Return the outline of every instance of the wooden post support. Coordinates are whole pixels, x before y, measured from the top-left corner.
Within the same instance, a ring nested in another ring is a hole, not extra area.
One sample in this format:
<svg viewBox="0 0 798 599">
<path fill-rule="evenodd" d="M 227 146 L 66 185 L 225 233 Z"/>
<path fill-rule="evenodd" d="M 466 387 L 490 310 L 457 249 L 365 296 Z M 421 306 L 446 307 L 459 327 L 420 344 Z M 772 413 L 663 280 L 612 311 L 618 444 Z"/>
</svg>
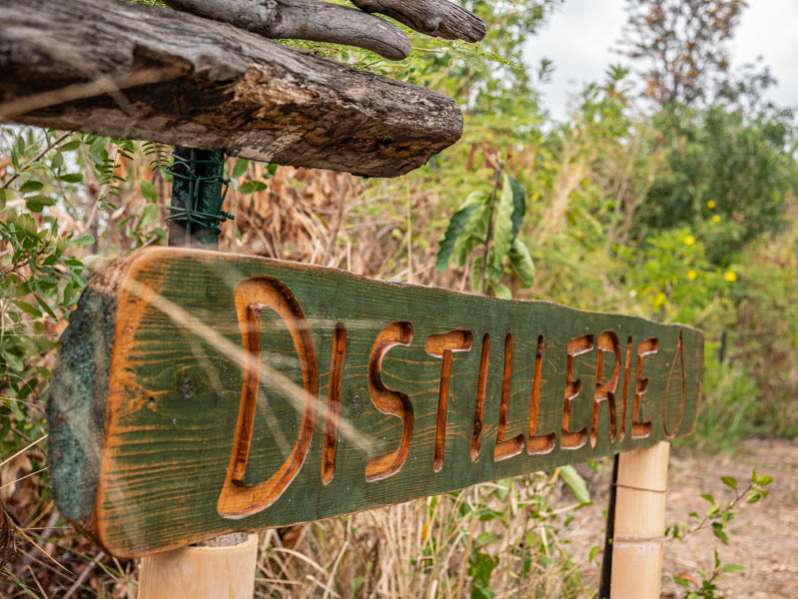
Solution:
<svg viewBox="0 0 798 599">
<path fill-rule="evenodd" d="M 665 521 L 669 443 L 664 441 L 649 448 L 639 449 L 620 455 L 618 471 L 611 581 L 611 599 L 656 599 L 660 597 Z"/>
<path fill-rule="evenodd" d="M 193 546 L 154 555 L 141 559 L 138 599 L 249 599 L 253 598 L 258 542 L 257 534 L 242 535 L 244 542 L 239 542 L 235 535 L 227 535 L 221 539 L 238 544 L 227 545 L 213 543 L 203 546 Z"/>
</svg>

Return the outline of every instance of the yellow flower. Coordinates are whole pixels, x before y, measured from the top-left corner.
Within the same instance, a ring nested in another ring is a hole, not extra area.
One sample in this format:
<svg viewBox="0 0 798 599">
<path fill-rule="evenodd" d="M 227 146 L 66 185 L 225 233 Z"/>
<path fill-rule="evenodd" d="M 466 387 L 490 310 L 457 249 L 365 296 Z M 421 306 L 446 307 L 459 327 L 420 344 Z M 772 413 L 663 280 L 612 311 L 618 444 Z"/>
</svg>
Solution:
<svg viewBox="0 0 798 599">
<path fill-rule="evenodd" d="M 656 308 L 660 308 L 662 306 L 666 303 L 667 299 L 664 293 L 660 292 L 656 295 L 654 302 Z"/>
<path fill-rule="evenodd" d="M 724 279 L 728 282 L 733 282 L 737 281 L 737 275 L 735 271 L 731 270 L 728 270 L 724 275 Z"/>
<path fill-rule="evenodd" d="M 694 270 L 690 270 L 687 274 L 688 279 L 692 281 L 692 280 L 696 280 L 697 276 L 697 272 Z"/>
<path fill-rule="evenodd" d="M 712 210 L 713 209 L 715 209 L 717 205 L 715 201 L 716 200 L 711 199 L 707 201 L 707 207 Z"/>
<path fill-rule="evenodd" d="M 717 214 L 713 215 L 712 219 L 711 219 L 713 223 L 717 223 L 716 224 L 721 222 L 721 216 Z"/>
<path fill-rule="evenodd" d="M 694 245 L 696 242 L 695 236 L 689 234 L 684 237 L 683 241 L 684 241 L 685 245 L 690 246 Z"/>
</svg>

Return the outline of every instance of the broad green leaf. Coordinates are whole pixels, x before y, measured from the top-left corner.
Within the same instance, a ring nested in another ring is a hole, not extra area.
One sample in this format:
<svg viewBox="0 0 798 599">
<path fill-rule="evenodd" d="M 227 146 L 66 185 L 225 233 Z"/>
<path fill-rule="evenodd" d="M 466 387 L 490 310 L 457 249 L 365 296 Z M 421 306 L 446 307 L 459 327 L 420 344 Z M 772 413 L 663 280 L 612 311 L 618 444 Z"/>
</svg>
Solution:
<svg viewBox="0 0 798 599">
<path fill-rule="evenodd" d="M 244 175 L 248 168 L 250 163 L 249 160 L 240 158 L 236 160 L 236 161 L 232 170 L 232 178 L 236 179 Z"/>
<path fill-rule="evenodd" d="M 513 230 L 513 237 L 516 238 L 520 230 L 526 211 L 526 193 L 522 185 L 514 177 L 509 177 L 510 184 L 512 189 L 513 197 L 513 212 L 512 216 Z"/>
<path fill-rule="evenodd" d="M 249 194 L 259 192 L 265 190 L 267 186 L 264 182 L 255 180 L 250 180 L 242 184 L 239 189 L 240 193 Z"/>
<path fill-rule="evenodd" d="M 774 480 L 772 476 L 768 475 L 758 475 L 753 477 L 756 484 L 760 486 L 769 486 Z"/>
<path fill-rule="evenodd" d="M 567 465 L 559 468 L 559 474 L 563 481 L 580 504 L 586 504 L 591 502 L 590 495 L 585 481 L 572 465 Z"/>
<path fill-rule="evenodd" d="M 513 219 L 514 203 L 512 187 L 509 176 L 505 175 L 497 204 L 494 209 L 493 244 L 491 259 L 491 268 L 500 275 L 503 270 L 503 261 L 509 254 L 514 236 L 513 231 Z"/>
<path fill-rule="evenodd" d="M 521 239 L 517 237 L 514 240 L 510 255 L 510 259 L 514 271 L 523 285 L 527 287 L 531 286 L 534 280 L 535 272 L 535 266 L 527 247 Z"/>
<path fill-rule="evenodd" d="M 720 478 L 724 485 L 734 490 L 738 490 L 737 489 L 738 484 L 736 478 L 729 476 L 724 476 Z"/>
<path fill-rule="evenodd" d="M 75 139 L 61 145 L 59 148 L 59 151 L 64 152 L 77 150 L 81 144 L 81 139 Z"/>
<path fill-rule="evenodd" d="M 67 306 L 71 306 L 76 298 L 76 293 L 75 288 L 71 285 L 66 285 L 64 288 L 62 298 L 62 305 Z"/>
<path fill-rule="evenodd" d="M 744 571 L 745 567 L 743 565 L 734 563 L 730 563 L 722 565 L 721 571 L 725 573 L 736 573 Z"/>
<path fill-rule="evenodd" d="M 38 195 L 25 199 L 26 207 L 32 212 L 41 212 L 44 207 L 55 205 L 55 201 L 53 199 L 43 195 Z"/>
<path fill-rule="evenodd" d="M 508 300 L 512 299 L 512 293 L 510 289 L 506 286 L 500 283 L 498 283 L 493 286 L 494 296 L 501 299 L 508 299 Z"/>
<path fill-rule="evenodd" d="M 23 358 L 14 354 L 10 352 L 3 352 L 2 357 L 10 367 L 13 372 L 19 372 L 23 370 L 25 366 Z"/>
<path fill-rule="evenodd" d="M 20 186 L 19 191 L 23 193 L 28 193 L 38 191 L 43 188 L 43 183 L 39 181 L 35 180 L 28 180 Z"/>
<path fill-rule="evenodd" d="M 157 191 L 154 185 L 149 181 L 144 180 L 140 184 L 140 190 L 143 197 L 151 201 L 157 201 Z"/>
<path fill-rule="evenodd" d="M 49 315 L 53 319 L 57 321 L 58 319 L 55 313 L 49 305 L 37 294 L 35 294 L 34 297 L 41 309 Z"/>
<path fill-rule="evenodd" d="M 91 142 L 90 152 L 93 159 L 96 163 L 102 163 L 108 159 L 108 153 L 106 147 L 108 139 L 104 137 L 97 137 Z"/>
<path fill-rule="evenodd" d="M 58 179 L 67 183 L 80 183 L 83 179 L 83 175 L 80 173 L 70 173 L 59 176 Z"/>
<path fill-rule="evenodd" d="M 31 316 L 35 318 L 38 318 L 42 316 L 41 310 L 35 306 L 29 303 L 22 300 L 16 300 L 15 303 L 22 311 Z"/>
<path fill-rule="evenodd" d="M 723 525 L 719 522 L 712 522 L 712 531 L 716 538 L 718 538 L 723 544 L 728 545 L 729 543 L 729 538 L 724 529 Z"/>
<path fill-rule="evenodd" d="M 71 240 L 73 245 L 80 246 L 86 246 L 90 245 L 94 243 L 95 239 L 91 234 L 84 234 Z M 69 261 L 66 262 L 69 263 Z"/>
<path fill-rule="evenodd" d="M 439 271 L 445 270 L 448 266 L 457 241 L 477 208 L 477 205 L 473 204 L 464 207 L 459 210 L 452 216 L 447 229 L 439 245 L 436 267 Z"/>
<path fill-rule="evenodd" d="M 478 246 L 483 246 L 484 239 L 475 235 L 473 229 L 476 221 L 480 220 L 472 216 L 465 229 L 458 239 L 455 245 L 454 256 L 457 265 L 461 267 L 465 266 L 473 250 Z M 477 209 L 478 213 L 481 210 Z"/>
</svg>

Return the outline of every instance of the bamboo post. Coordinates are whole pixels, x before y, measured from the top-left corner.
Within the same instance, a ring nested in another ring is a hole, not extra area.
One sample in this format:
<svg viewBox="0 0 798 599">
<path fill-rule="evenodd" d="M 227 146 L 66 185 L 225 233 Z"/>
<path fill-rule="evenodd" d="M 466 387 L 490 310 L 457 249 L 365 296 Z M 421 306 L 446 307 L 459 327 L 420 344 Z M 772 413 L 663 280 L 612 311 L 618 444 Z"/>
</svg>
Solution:
<svg viewBox="0 0 798 599">
<path fill-rule="evenodd" d="M 258 538 L 256 534 L 242 534 L 243 542 L 231 535 L 220 537 L 220 541 L 203 546 L 192 546 L 143 558 L 141 562 L 138 595 L 139 599 L 252 599 L 254 591 Z"/>
<path fill-rule="evenodd" d="M 259 537 L 255 534 L 234 533 L 222 536 L 202 544 L 156 554 L 142 559 L 139 568 L 138 599 L 253 599 Z M 174 162 L 172 169 L 173 181 L 169 223 L 169 245 L 217 249 L 219 223 L 230 217 L 221 210 L 227 183 L 224 178 L 224 152 L 175 147 L 173 152 Z"/>
<path fill-rule="evenodd" d="M 656 599 L 660 597 L 665 521 L 669 443 L 661 442 L 650 448 L 620 454 L 616 486 L 617 492 L 614 519 L 614 538 L 612 547 L 611 599 Z"/>
</svg>

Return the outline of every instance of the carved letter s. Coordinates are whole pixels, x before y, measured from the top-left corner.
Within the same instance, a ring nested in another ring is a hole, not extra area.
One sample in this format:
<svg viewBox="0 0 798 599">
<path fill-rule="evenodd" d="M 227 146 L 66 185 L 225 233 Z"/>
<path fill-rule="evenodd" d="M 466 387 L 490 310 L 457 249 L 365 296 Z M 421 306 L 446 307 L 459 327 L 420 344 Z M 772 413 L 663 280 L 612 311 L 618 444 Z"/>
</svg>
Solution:
<svg viewBox="0 0 798 599">
<path fill-rule="evenodd" d="M 401 418 L 403 422 L 403 431 L 399 446 L 392 452 L 372 459 L 366 464 L 365 475 L 367 482 L 377 481 L 390 477 L 401 469 L 407 457 L 414 423 L 414 413 L 412 403 L 407 395 L 387 388 L 381 380 L 382 360 L 390 349 L 398 345 L 409 346 L 413 337 L 412 325 L 408 322 L 394 322 L 383 329 L 377 336 L 372 346 L 369 362 L 368 375 L 368 388 L 372 402 L 380 412 Z"/>
</svg>

